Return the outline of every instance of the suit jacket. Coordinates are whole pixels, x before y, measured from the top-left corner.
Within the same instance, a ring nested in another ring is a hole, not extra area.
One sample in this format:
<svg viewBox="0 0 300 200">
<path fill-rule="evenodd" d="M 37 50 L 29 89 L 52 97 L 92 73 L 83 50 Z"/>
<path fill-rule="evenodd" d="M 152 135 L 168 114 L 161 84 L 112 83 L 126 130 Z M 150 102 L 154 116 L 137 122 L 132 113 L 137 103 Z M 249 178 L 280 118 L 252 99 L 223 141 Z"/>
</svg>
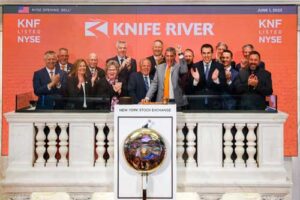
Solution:
<svg viewBox="0 0 300 200">
<path fill-rule="evenodd" d="M 193 84 L 194 79 L 193 76 L 190 76 L 189 83 L 191 89 L 191 93 L 193 94 L 212 95 L 216 95 L 221 94 L 224 89 L 226 85 L 226 81 L 224 68 L 223 65 L 215 61 L 212 61 L 208 74 L 208 78 L 207 81 L 205 76 L 204 69 L 204 65 L 203 61 L 200 61 L 196 63 L 195 62 L 194 67 L 197 68 L 199 73 L 200 77 L 199 83 L 195 86 Z M 215 83 L 212 79 L 212 75 L 215 69 L 219 69 L 219 84 Z"/>
<path fill-rule="evenodd" d="M 118 75 L 119 79 L 124 80 L 125 80 L 127 84 L 128 82 L 129 77 L 132 72 L 136 72 L 137 70 L 137 64 L 135 59 L 131 58 L 131 67 L 129 71 L 126 67 L 121 70 Z M 121 65 L 119 62 L 118 57 L 116 56 L 108 59 L 107 59 L 106 63 L 111 60 L 115 60 L 116 61 Z M 127 58 L 126 56 L 125 59 Z"/>
<path fill-rule="evenodd" d="M 264 110 L 266 107 L 265 101 L 265 97 L 270 95 L 273 93 L 272 84 L 271 73 L 259 67 L 254 71 L 253 72 L 249 69 L 244 69 L 240 70 L 234 85 L 235 87 L 236 92 L 241 95 L 241 107 L 242 109 L 259 110 Z M 251 74 L 252 72 L 253 73 L 257 76 L 258 80 L 258 84 L 256 88 L 252 86 L 248 86 L 248 79 Z"/>
<path fill-rule="evenodd" d="M 122 82 L 122 89 L 120 94 L 114 91 L 112 85 L 107 81 L 106 77 L 103 77 L 96 82 L 94 90 L 96 96 L 99 97 L 107 97 L 111 99 L 114 96 L 120 97 L 128 95 L 127 94 L 127 89 L 126 82 L 124 80 L 120 79 L 117 80 L 120 82 Z"/>
<path fill-rule="evenodd" d="M 46 68 L 47 67 L 45 67 L 35 72 L 34 71 L 33 80 L 33 86 L 35 95 L 38 96 L 38 100 L 37 104 L 36 109 L 62 109 L 64 106 L 61 100 L 60 99 L 64 94 L 66 88 L 67 78 L 67 73 L 59 69 L 55 69 L 55 74 L 59 74 L 60 75 L 60 79 L 61 87 L 59 88 L 52 88 L 49 90 L 47 86 L 51 81 L 49 74 Z"/>
<path fill-rule="evenodd" d="M 68 73 L 68 74 L 72 71 L 73 65 L 74 64 L 68 63 L 67 62 L 67 67 L 64 71 Z M 60 66 L 58 62 L 55 64 L 56 69 L 60 69 Z"/>
<path fill-rule="evenodd" d="M 130 76 L 128 84 L 128 92 L 129 96 L 131 96 L 133 100 L 133 103 L 137 104 L 138 103 L 143 99 L 146 97 L 146 93 L 147 93 L 146 87 L 143 74 L 140 72 L 135 72 L 130 75 Z M 150 82 L 152 82 L 151 77 L 150 78 Z"/>
<path fill-rule="evenodd" d="M 97 73 L 97 77 L 96 81 L 100 79 L 101 78 L 105 77 L 105 71 L 99 67 L 96 67 Z M 92 76 L 92 74 L 89 67 L 87 67 L 86 74 L 86 76 L 87 80 L 91 80 Z"/>
<path fill-rule="evenodd" d="M 183 94 L 182 88 L 180 87 L 179 82 L 180 74 L 186 74 L 188 70 L 186 62 L 183 58 L 179 60 L 179 63 L 174 63 L 174 64 L 171 68 L 171 78 L 174 94 L 175 101 L 177 105 L 178 108 L 187 104 L 187 101 Z M 160 102 L 163 101 L 165 73 L 167 65 L 168 64 L 164 63 L 157 66 L 156 71 L 154 78 L 146 95 L 147 98 L 151 99 L 154 95 L 157 90 L 156 102 Z"/>
<path fill-rule="evenodd" d="M 81 86 L 80 90 L 77 86 L 79 82 L 77 77 L 73 76 L 68 76 L 67 81 L 67 85 L 66 96 L 69 97 L 68 102 L 69 109 L 70 108 L 81 109 L 83 108 L 84 98 L 84 94 L 83 89 Z M 85 96 L 88 97 L 92 96 L 92 91 L 93 89 L 90 80 L 86 80 L 85 85 Z M 87 108 L 90 108 L 91 106 L 90 102 L 86 101 L 87 105 Z"/>
<path fill-rule="evenodd" d="M 165 63 L 165 59 L 163 59 L 161 63 L 156 64 L 156 61 L 153 55 L 146 58 L 148 59 L 152 62 L 151 63 L 150 78 L 153 79 L 156 71 L 156 66 L 160 64 Z"/>
</svg>

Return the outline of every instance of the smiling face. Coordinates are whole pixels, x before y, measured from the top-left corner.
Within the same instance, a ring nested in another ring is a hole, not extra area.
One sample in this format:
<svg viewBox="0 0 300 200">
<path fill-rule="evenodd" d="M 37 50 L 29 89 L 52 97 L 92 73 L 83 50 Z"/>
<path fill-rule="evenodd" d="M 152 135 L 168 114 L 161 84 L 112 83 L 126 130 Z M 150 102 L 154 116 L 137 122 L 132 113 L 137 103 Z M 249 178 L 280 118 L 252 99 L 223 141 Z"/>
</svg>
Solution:
<svg viewBox="0 0 300 200">
<path fill-rule="evenodd" d="M 175 61 L 176 53 L 174 53 L 170 51 L 166 51 L 165 56 L 166 63 L 168 66 L 172 66 Z"/>
<path fill-rule="evenodd" d="M 64 65 L 68 63 L 69 55 L 68 56 L 68 51 L 67 51 L 63 49 L 59 50 L 58 56 L 58 60 L 60 64 Z"/>
<path fill-rule="evenodd" d="M 152 51 L 153 49 L 153 55 L 156 56 L 161 56 L 163 51 L 163 44 L 161 42 L 157 41 L 155 43 L 154 41 L 153 47 Z"/>
<path fill-rule="evenodd" d="M 114 65 L 109 65 L 107 68 L 107 74 L 106 75 L 109 80 L 113 80 L 117 78 L 117 67 Z"/>
<path fill-rule="evenodd" d="M 221 59 L 222 59 L 222 62 L 225 67 L 229 67 L 230 66 L 232 61 L 232 57 L 230 53 L 228 52 L 223 52 Z"/>
<path fill-rule="evenodd" d="M 96 68 L 98 64 L 98 57 L 95 53 L 91 53 L 88 58 L 88 60 L 87 60 L 90 67 L 92 68 Z"/>
<path fill-rule="evenodd" d="M 55 54 L 46 54 L 44 57 L 45 64 L 47 68 L 51 70 L 54 69 L 55 65 L 57 61 L 57 58 Z"/>
<path fill-rule="evenodd" d="M 249 67 L 251 70 L 255 70 L 258 66 L 260 62 L 260 58 L 259 55 L 255 54 L 251 54 L 249 57 Z"/>
<path fill-rule="evenodd" d="M 122 57 L 122 58 L 126 56 L 127 50 L 127 44 L 123 42 L 119 42 L 117 45 L 117 52 L 118 56 Z"/>
<path fill-rule="evenodd" d="M 209 63 L 212 59 L 213 52 L 212 48 L 207 47 L 203 47 L 201 50 L 201 52 L 202 58 L 205 63 Z"/>
<path fill-rule="evenodd" d="M 148 76 L 150 73 L 151 66 L 151 62 L 147 59 L 143 60 L 140 67 L 140 71 L 144 76 Z"/>
<path fill-rule="evenodd" d="M 86 72 L 86 67 L 87 67 L 85 63 L 86 62 L 81 61 L 83 62 L 81 62 L 78 64 L 77 73 L 79 75 L 84 75 Z"/>
</svg>

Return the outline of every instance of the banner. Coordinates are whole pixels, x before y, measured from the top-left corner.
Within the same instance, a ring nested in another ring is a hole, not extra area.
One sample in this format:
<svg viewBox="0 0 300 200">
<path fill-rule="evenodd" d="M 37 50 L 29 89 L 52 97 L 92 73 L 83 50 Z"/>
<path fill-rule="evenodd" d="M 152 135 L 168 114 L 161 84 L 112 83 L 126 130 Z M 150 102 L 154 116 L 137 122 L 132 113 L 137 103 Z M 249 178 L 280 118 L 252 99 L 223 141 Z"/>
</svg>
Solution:
<svg viewBox="0 0 300 200">
<path fill-rule="evenodd" d="M 44 66 L 43 53 L 48 50 L 56 51 L 61 47 L 69 48 L 70 57 L 69 61 L 73 62 L 78 58 L 87 58 L 89 53 L 94 52 L 99 55 L 99 65 L 103 67 L 107 59 L 116 55 L 116 40 L 126 40 L 128 44 L 128 55 L 138 60 L 152 54 L 152 44 L 154 40 L 161 39 L 164 43 L 164 47 L 182 45 L 183 49 L 189 48 L 195 51 L 195 61 L 201 60 L 200 49 L 202 44 L 209 43 L 215 46 L 219 42 L 225 42 L 233 52 L 235 62 L 239 63 L 242 57 L 241 48 L 244 44 L 252 43 L 255 49 L 261 53 L 262 59 L 266 64 L 266 69 L 272 73 L 274 95 L 278 95 L 278 110 L 289 113 L 289 117 L 285 126 L 285 156 L 297 156 L 297 148 L 297 6 L 179 6 L 4 6 L 3 27 L 3 113 L 13 111 L 15 107 L 15 95 L 33 90 L 32 83 L 33 72 Z M 3 156 L 8 154 L 8 125 L 3 117 L 2 152 Z"/>
</svg>

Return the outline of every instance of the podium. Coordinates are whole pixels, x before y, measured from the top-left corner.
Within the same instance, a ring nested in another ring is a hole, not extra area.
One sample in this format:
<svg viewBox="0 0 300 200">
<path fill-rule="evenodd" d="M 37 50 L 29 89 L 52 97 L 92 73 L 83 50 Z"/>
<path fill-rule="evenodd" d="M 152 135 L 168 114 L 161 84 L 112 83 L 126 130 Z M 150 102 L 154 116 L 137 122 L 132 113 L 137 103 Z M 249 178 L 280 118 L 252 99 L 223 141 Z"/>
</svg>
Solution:
<svg viewBox="0 0 300 200">
<path fill-rule="evenodd" d="M 142 178 L 142 174 L 131 167 L 126 160 L 124 153 L 124 142 L 129 135 L 135 131 L 140 129 L 146 127 L 158 133 L 163 138 L 166 151 L 164 159 L 159 167 L 147 176 L 147 199 L 176 199 L 176 186 L 177 188 L 176 176 L 176 105 L 118 105 L 115 107 L 114 120 L 114 134 L 115 142 L 114 153 L 115 157 L 114 162 L 114 195 L 116 200 L 127 199 L 142 199 L 143 195 L 143 187 L 146 181 Z"/>
</svg>

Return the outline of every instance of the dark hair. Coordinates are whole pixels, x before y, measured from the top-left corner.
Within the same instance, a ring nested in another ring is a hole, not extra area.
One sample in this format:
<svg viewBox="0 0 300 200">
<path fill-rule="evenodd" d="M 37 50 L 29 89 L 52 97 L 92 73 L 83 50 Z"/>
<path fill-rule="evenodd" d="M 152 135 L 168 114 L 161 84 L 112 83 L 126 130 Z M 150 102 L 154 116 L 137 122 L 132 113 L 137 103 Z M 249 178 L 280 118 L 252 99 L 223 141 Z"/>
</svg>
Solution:
<svg viewBox="0 0 300 200">
<path fill-rule="evenodd" d="M 224 50 L 223 53 L 228 53 L 232 56 L 230 57 L 233 57 L 233 55 L 232 51 L 228 50 Z"/>
<path fill-rule="evenodd" d="M 201 47 L 201 53 L 203 49 L 204 48 L 210 48 L 212 53 L 213 53 L 213 46 L 211 44 L 205 43 L 207 44 L 203 44 Z"/>
<path fill-rule="evenodd" d="M 257 55 L 259 58 L 260 60 L 260 53 L 256 51 L 251 51 L 249 55 L 249 57 L 252 55 Z"/>
</svg>

